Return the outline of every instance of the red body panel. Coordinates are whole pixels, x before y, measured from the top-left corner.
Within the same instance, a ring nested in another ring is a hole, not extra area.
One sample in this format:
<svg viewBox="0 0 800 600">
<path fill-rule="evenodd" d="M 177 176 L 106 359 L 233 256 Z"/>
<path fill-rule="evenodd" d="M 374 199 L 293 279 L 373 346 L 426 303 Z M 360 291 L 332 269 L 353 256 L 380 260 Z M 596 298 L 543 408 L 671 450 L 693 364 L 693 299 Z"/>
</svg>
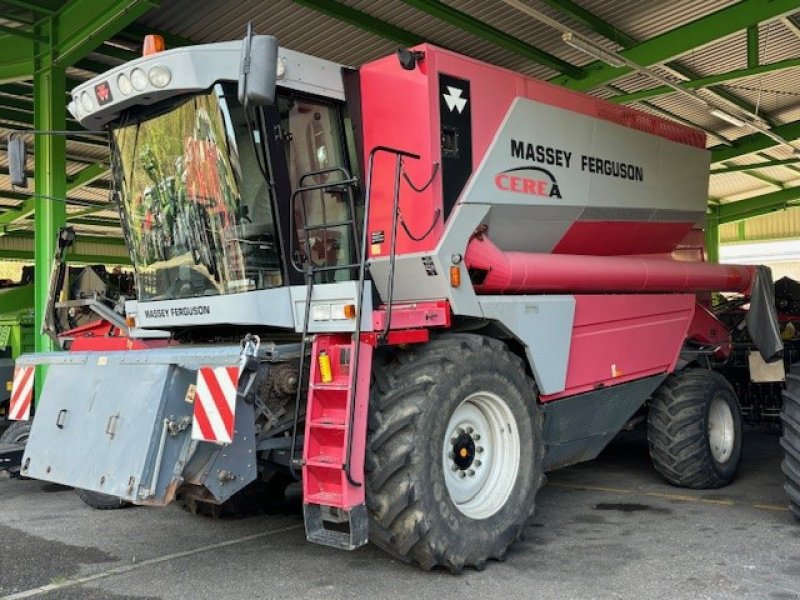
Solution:
<svg viewBox="0 0 800 600">
<path fill-rule="evenodd" d="M 674 370 L 688 328 L 694 313 L 695 297 L 691 294 L 670 294 L 666 295 L 605 295 L 575 296 L 576 304 L 565 389 L 562 393 L 540 397 L 543 403 L 561 398 Z"/>
<path fill-rule="evenodd" d="M 485 272 L 485 277 L 474 286 L 478 293 L 596 292 L 691 292 L 714 291 L 745 292 L 750 291 L 756 267 L 739 265 L 723 265 L 631 256 L 585 256 L 501 251 L 485 237 L 472 239 L 465 254 L 465 261 L 469 269 Z"/>
<path fill-rule="evenodd" d="M 705 147 L 705 134 L 700 131 L 654 116 L 538 80 L 429 45 L 421 45 L 415 49 L 424 52 L 424 57 L 413 71 L 402 70 L 395 55 L 366 64 L 360 69 L 365 165 L 372 147 L 388 146 L 419 154 L 420 160 L 404 160 L 404 166 L 412 182 L 419 187 L 430 179 L 433 165 L 442 163 L 441 153 L 438 75 L 442 73 L 469 81 L 472 118 L 472 171 L 479 165 L 515 98 L 526 98 L 625 126 L 698 148 Z M 421 237 L 436 219 L 432 234 L 419 241 L 412 239 L 401 227 L 398 231 L 397 255 L 434 249 L 443 231 L 441 177 L 437 176 L 430 187 L 421 192 L 414 191 L 405 183 L 401 183 L 400 204 L 401 217 L 415 237 Z M 368 218 L 368 229 L 374 240 L 370 252 L 371 257 L 388 256 L 391 241 L 392 201 L 394 174 L 394 157 L 382 155 L 376 158 L 371 189 L 372 206 Z M 560 252 L 576 251 L 582 254 L 593 254 L 581 243 L 587 241 L 580 232 L 564 242 L 565 246 Z M 673 223 L 671 228 L 677 244 L 690 225 Z"/>
<path fill-rule="evenodd" d="M 175 343 L 168 339 L 132 339 L 123 334 L 113 325 L 107 321 L 101 319 L 65 332 L 59 337 L 73 340 L 69 346 L 69 351 L 121 351 L 163 347 Z"/>
</svg>

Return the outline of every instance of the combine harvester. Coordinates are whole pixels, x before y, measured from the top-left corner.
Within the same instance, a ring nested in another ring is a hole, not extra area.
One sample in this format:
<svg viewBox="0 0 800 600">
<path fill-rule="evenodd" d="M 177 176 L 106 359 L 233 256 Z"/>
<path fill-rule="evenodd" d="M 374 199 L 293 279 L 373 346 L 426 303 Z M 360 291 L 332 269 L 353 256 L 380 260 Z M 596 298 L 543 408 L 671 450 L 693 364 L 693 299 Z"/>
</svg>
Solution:
<svg viewBox="0 0 800 600">
<path fill-rule="evenodd" d="M 456 572 L 502 558 L 530 518 L 547 471 L 594 458 L 633 417 L 647 415 L 653 464 L 670 483 L 696 488 L 722 487 L 734 478 L 741 451 L 741 411 L 730 384 L 707 366 L 730 350 L 726 328 L 698 300 L 698 294 L 716 290 L 752 295 L 748 319 L 752 337 L 766 361 L 781 352 L 767 269 L 672 260 L 670 254 L 705 215 L 710 158 L 701 131 L 563 89 L 426 44 L 353 69 L 278 47 L 274 37 L 249 35 L 243 40 L 156 52 L 158 41 L 145 43 L 146 55 L 74 88 L 70 110 L 85 127 L 110 129 L 115 197 L 137 278 L 137 300 L 126 305 L 129 344 L 158 339 L 162 347 L 126 350 L 101 338 L 82 338 L 71 352 L 23 356 L 24 369 L 50 365 L 21 469 L 24 475 L 118 497 L 138 505 L 164 505 L 179 499 L 198 507 L 223 505 L 252 485 L 284 485 L 288 474 L 302 480 L 307 539 L 350 550 L 371 541 L 394 556 L 427 569 L 439 566 Z"/>
</svg>

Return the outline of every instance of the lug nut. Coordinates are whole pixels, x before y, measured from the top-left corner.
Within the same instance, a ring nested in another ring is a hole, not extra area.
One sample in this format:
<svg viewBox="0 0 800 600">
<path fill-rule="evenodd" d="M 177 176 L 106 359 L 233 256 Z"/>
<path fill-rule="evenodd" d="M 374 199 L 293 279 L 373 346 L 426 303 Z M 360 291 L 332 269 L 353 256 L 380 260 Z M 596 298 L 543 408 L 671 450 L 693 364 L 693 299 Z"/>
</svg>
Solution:
<svg viewBox="0 0 800 600">
<path fill-rule="evenodd" d="M 458 438 L 456 437 L 452 437 L 450 441 L 451 445 L 456 445 L 457 441 L 458 443 Z"/>
<path fill-rule="evenodd" d="M 457 434 L 459 435 L 463 435 L 465 432 L 466 431 L 462 428 L 458 428 L 457 430 Z"/>
<path fill-rule="evenodd" d="M 483 463 L 479 460 L 475 460 L 474 463 L 474 464 L 476 467 L 480 467 L 482 464 Z"/>
<path fill-rule="evenodd" d="M 451 470 L 454 472 L 458 470 L 458 466 L 454 464 L 455 465 L 451 465 Z"/>
<path fill-rule="evenodd" d="M 463 471 L 459 471 L 459 477 L 462 478 L 466 477 L 466 473 Z"/>
<path fill-rule="evenodd" d="M 473 436 L 473 440 L 475 441 L 479 441 L 481 438 L 480 434 L 476 433 Z"/>
<path fill-rule="evenodd" d="M 474 477 L 475 475 L 475 471 L 474 469 L 470 469 L 468 470 L 468 474 L 470 477 Z"/>
<path fill-rule="evenodd" d="M 477 446 L 476 448 L 476 452 L 478 453 L 482 453 L 484 452 L 484 448 L 481 446 Z"/>
<path fill-rule="evenodd" d="M 474 431 L 475 430 L 471 427 L 467 427 L 466 432 L 468 434 L 472 434 Z"/>
<path fill-rule="evenodd" d="M 450 459 L 454 459 L 455 455 L 453 451 L 450 451 L 448 454 L 448 458 Z"/>
</svg>

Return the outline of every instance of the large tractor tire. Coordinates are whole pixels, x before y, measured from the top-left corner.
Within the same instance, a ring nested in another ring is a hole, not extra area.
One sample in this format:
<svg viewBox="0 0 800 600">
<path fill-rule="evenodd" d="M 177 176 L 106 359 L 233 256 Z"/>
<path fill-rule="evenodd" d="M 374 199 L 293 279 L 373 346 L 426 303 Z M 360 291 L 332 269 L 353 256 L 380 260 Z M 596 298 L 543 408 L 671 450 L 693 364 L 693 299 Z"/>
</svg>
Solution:
<svg viewBox="0 0 800 600">
<path fill-rule="evenodd" d="M 742 451 L 742 423 L 740 406 L 733 388 L 723 376 L 713 371 L 702 369 L 692 369 L 670 375 L 654 394 L 649 406 L 648 421 L 648 439 L 651 459 L 657 471 L 671 484 L 694 489 L 709 489 L 722 487 L 733 480 L 737 471 Z"/>
<path fill-rule="evenodd" d="M 481 570 L 489 559 L 502 560 L 509 546 L 520 537 L 534 510 L 536 493 L 544 481 L 542 469 L 543 446 L 535 383 L 526 373 L 522 361 L 497 340 L 469 334 L 455 334 L 442 337 L 398 354 L 389 364 L 376 368 L 371 394 L 366 459 L 366 493 L 370 522 L 370 540 L 391 555 L 424 568 L 444 567 L 457 574 L 466 566 Z"/>
<path fill-rule="evenodd" d="M 11 421 L 10 424 L 0 436 L 0 444 L 25 444 L 29 438 L 31 427 L 31 422 L 30 421 Z M 20 470 L 19 465 L 15 465 L 7 470 L 12 477 L 18 478 L 22 478 L 19 473 Z"/>
<path fill-rule="evenodd" d="M 800 521 L 800 363 L 792 366 L 791 370 L 786 379 L 786 388 L 783 393 L 783 406 L 781 416 L 783 427 L 783 434 L 780 442 L 784 452 L 784 458 L 782 464 L 782 469 L 785 476 L 785 483 L 784 487 L 789 500 L 789 508 L 794 517 Z"/>
<path fill-rule="evenodd" d="M 91 507 L 98 510 L 111 510 L 133 506 L 126 501 L 114 496 L 76 488 L 75 490 L 80 499 L 86 504 Z"/>
<path fill-rule="evenodd" d="M 27 442 L 30 433 L 31 425 L 31 421 L 12 421 L 6 430 L 0 436 L 0 443 L 5 444 L 23 444 Z"/>
</svg>

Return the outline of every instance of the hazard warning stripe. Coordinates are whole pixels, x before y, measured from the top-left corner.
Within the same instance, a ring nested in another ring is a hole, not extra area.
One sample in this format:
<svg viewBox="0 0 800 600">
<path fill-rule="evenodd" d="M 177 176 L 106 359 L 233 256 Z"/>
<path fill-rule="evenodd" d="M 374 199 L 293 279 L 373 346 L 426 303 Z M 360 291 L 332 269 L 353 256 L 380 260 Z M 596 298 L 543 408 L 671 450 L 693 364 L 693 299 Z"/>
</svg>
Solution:
<svg viewBox="0 0 800 600">
<path fill-rule="evenodd" d="M 11 420 L 19 420 L 26 421 L 29 419 L 33 393 L 34 373 L 35 367 L 31 366 L 15 367 L 8 417 Z"/>
<path fill-rule="evenodd" d="M 194 413 L 192 439 L 220 443 L 232 443 L 235 418 L 236 395 L 239 371 L 238 367 L 201 367 L 198 372 L 194 401 Z"/>
</svg>

